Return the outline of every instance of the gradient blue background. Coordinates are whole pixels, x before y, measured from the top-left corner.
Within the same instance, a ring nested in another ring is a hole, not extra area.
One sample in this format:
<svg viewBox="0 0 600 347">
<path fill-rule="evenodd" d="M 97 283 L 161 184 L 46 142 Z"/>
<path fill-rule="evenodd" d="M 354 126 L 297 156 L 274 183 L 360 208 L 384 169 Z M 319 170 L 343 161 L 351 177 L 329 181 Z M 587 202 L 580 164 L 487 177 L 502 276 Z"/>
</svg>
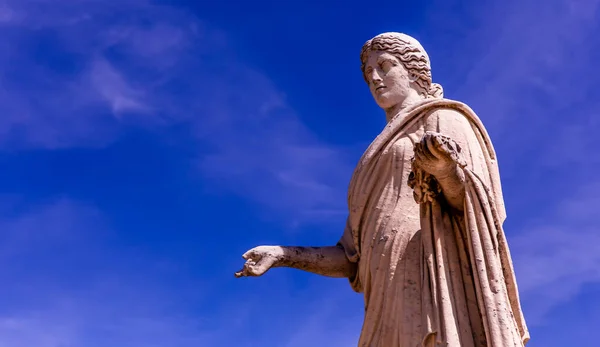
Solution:
<svg viewBox="0 0 600 347">
<path fill-rule="evenodd" d="M 508 214 L 506 225 L 533 347 L 598 346 L 594 333 L 600 325 L 600 185 L 599 122 L 600 0 L 425 1 L 421 2 L 186 1 L 0 0 L 0 283 L 0 347 L 91 347 L 306 346 L 356 346 L 362 320 L 363 298 L 352 291 L 346 280 L 322 278 L 293 270 L 275 269 L 261 278 L 234 279 L 233 273 L 242 267 L 242 252 L 258 244 L 333 245 L 341 235 L 345 219 L 346 188 L 356 161 L 386 122 L 361 78 L 359 52 L 364 41 L 384 31 L 403 31 L 419 39 L 431 56 L 434 81 L 443 84 L 446 96 L 470 104 L 486 124 L 498 152 Z"/>
</svg>

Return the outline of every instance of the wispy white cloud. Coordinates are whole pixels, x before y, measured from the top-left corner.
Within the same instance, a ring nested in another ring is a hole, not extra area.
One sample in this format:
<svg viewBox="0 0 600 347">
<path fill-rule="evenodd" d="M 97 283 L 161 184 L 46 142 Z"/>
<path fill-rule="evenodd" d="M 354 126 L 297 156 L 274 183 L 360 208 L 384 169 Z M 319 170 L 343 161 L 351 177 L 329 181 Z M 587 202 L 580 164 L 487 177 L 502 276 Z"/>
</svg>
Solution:
<svg viewBox="0 0 600 347">
<path fill-rule="evenodd" d="M 37 254 L 43 257 L 48 255 L 47 251 L 53 248 L 57 250 L 72 247 L 83 241 L 89 242 L 94 239 L 103 237 L 102 232 L 106 230 L 103 220 L 97 210 L 82 204 L 76 204 L 68 199 L 58 199 L 49 204 L 34 206 L 25 203 L 20 199 L 3 198 L 2 203 L 3 208 L 0 214 L 0 227 L 6 231 L 1 234 L 0 258 L 10 259 L 15 258 L 22 258 L 27 254 Z M 8 270 L 4 267 L 0 272 Z"/>
<path fill-rule="evenodd" d="M 162 72 L 164 67 L 175 64 L 184 44 L 178 21 L 187 16 L 170 7 L 156 7 L 142 1 L 130 2 L 117 7 L 97 1 L 63 1 L 57 2 L 35 1 L 6 1 L 3 8 L 12 15 L 0 25 L 0 30 L 5 38 L 0 59 L 3 70 L 0 80 L 0 106 L 5 117 L 0 121 L 1 145 L 5 148 L 58 148 L 78 146 L 103 146 L 113 141 L 119 129 L 119 124 L 133 114 L 146 114 L 146 117 L 138 117 L 134 120 L 141 125 L 155 123 L 159 110 L 154 110 L 153 87 L 163 75 L 154 76 L 143 73 L 149 71 Z M 146 16 L 156 19 L 155 27 L 146 28 L 140 23 Z M 126 65 L 134 59 L 134 67 Z M 136 71 L 144 66 L 146 71 Z"/>
<path fill-rule="evenodd" d="M 535 121 L 542 121 L 545 115 L 535 112 L 539 109 L 558 109 L 586 99 L 587 93 L 592 92 L 593 81 L 583 77 L 593 61 L 593 52 L 598 49 L 598 43 L 591 39 L 598 25 L 600 0 L 587 0 L 576 2 L 562 0 L 553 2 L 541 8 L 535 1 L 510 2 L 499 6 L 489 6 L 497 13 L 488 13 L 485 19 L 488 24 L 482 30 L 484 34 L 477 33 L 471 34 L 480 39 L 475 44 L 481 53 L 475 53 L 477 60 L 471 62 L 466 78 L 462 83 L 458 94 L 469 99 L 476 107 L 486 109 L 494 114 L 485 114 L 487 123 L 497 126 L 503 123 L 524 121 L 536 116 Z M 467 44 L 471 37 L 459 42 L 460 49 Z M 513 114 L 518 110 L 526 114 Z M 547 104 L 539 104 L 542 100 Z"/>
<path fill-rule="evenodd" d="M 0 104 L 7 116 L 0 123 L 3 143 L 8 146 L 55 148 L 78 146 L 103 146 L 114 140 L 122 123 L 168 126 L 178 124 L 188 124 L 198 142 L 198 167 L 203 177 L 214 182 L 219 191 L 238 194 L 285 214 L 292 224 L 313 220 L 323 221 L 345 213 L 345 190 L 351 170 L 345 151 L 318 139 L 287 103 L 285 96 L 265 74 L 247 65 L 229 44 L 226 35 L 208 26 L 199 19 L 173 7 L 152 5 L 144 1 L 130 2 L 121 7 L 98 1 L 66 1 L 55 3 L 34 1 L 26 6 L 17 2 L 8 2 L 17 19 L 1 28 L 15 47 L 25 40 L 37 45 L 54 44 L 48 57 L 62 60 L 58 62 L 36 61 L 31 50 L 14 47 L 3 63 L 7 66 L 19 59 L 16 69 L 26 77 L 27 83 L 18 84 L 12 74 L 0 76 Z"/>
<path fill-rule="evenodd" d="M 586 284 L 600 283 L 600 222 L 597 218 L 597 210 L 600 205 L 600 184 L 591 182 L 573 190 L 573 194 L 558 201 L 556 209 L 550 218 L 541 218 L 528 223 L 510 239 L 515 265 L 519 279 L 519 288 L 527 308 L 528 317 L 533 325 L 545 323 L 554 317 L 550 313 L 553 308 L 577 298 Z"/>
<path fill-rule="evenodd" d="M 142 1 L 116 5 L 103 1 L 36 1 L 37 7 L 30 2 L 8 1 L 0 10 L 0 30 L 7 38 L 0 45 L 0 65 L 13 67 L 0 74 L 0 142 L 3 147 L 51 148 L 106 145 L 116 138 L 121 123 L 133 120 L 142 124 L 186 124 L 198 141 L 197 167 L 217 195 L 226 190 L 258 202 L 279 217 L 305 224 L 307 220 L 321 221 L 344 214 L 345 190 L 352 168 L 345 151 L 318 138 L 306 127 L 276 85 L 265 74 L 250 67 L 236 55 L 226 36 L 198 19 L 169 7 L 157 7 Z M 1 269 L 0 277 L 13 285 L 0 291 L 7 298 L 29 293 L 35 305 L 0 309 L 0 346 L 171 346 L 226 345 L 233 340 L 215 327 L 209 334 L 201 323 L 187 315 L 184 309 L 173 309 L 177 297 L 151 280 L 139 281 L 132 271 L 110 275 L 102 271 L 100 254 L 114 260 L 114 256 L 84 247 L 85 254 L 65 252 L 60 264 L 50 261 L 56 250 L 72 250 L 73 238 L 102 223 L 101 213 L 66 200 L 32 211 L 3 216 L 2 230 L 14 230 L 5 237 L 5 255 L 14 267 Z M 479 112 L 506 154 L 528 143 L 533 129 L 536 133 L 561 127 L 548 125 L 559 111 L 570 116 L 569 109 L 594 96 L 593 81 L 584 78 L 593 62 L 594 40 L 588 41 L 597 25 L 598 1 L 561 2 L 542 7 L 531 1 L 491 31 L 481 45 L 492 43 L 487 54 L 472 69 L 459 95 Z M 512 233 L 510 238 L 524 301 L 533 321 L 544 321 L 553 307 L 576 296 L 585 283 L 598 282 L 594 216 L 589 207 L 598 205 L 583 187 L 568 203 L 557 202 L 557 212 L 571 211 L 549 223 L 529 223 L 521 234 Z M 354 345 L 359 317 L 337 320 L 343 304 L 330 302 L 326 293 L 311 305 L 301 302 L 296 307 L 306 310 L 297 319 L 309 319 L 279 337 L 290 347 L 307 340 L 330 346 Z M 75 291 L 61 279 L 44 277 L 22 278 L 19 269 L 30 269 L 31 263 L 14 261 L 27 258 L 26 249 L 44 254 L 44 266 L 59 269 L 66 261 L 87 262 L 89 274 L 78 273 L 88 281 L 85 290 Z M 60 65 L 34 59 L 33 47 L 45 44 L 55 50 L 47 56 L 68 62 Z M 503 160 L 503 174 L 519 174 L 516 158 L 527 158 L 527 151 L 515 151 L 515 156 Z M 569 129 L 574 135 L 565 135 L 562 140 L 589 133 L 588 123 L 573 118 Z M 247 316 L 248 308 L 236 324 L 240 327 L 262 315 Z M 548 149 L 550 138 L 536 141 Z M 45 291 L 31 289 L 43 282 Z M 517 140 L 505 137 L 510 130 Z M 107 232 L 98 229 L 88 235 Z"/>
<path fill-rule="evenodd" d="M 575 302 L 585 286 L 600 281 L 600 252 L 598 234 L 600 223 L 594 218 L 599 190 L 591 173 L 600 159 L 600 153 L 593 151 L 595 134 L 599 128 L 595 115 L 600 95 L 596 85 L 600 75 L 593 67 L 600 51 L 600 44 L 594 38 L 600 27 L 600 0 L 573 1 L 551 1 L 541 8 L 536 1 L 517 1 L 489 7 L 480 21 L 482 29 L 459 42 L 456 49 L 465 50 L 468 45 L 484 53 L 475 53 L 464 79 L 462 75 L 457 96 L 470 103 L 483 119 L 490 132 L 498 150 L 507 206 L 510 210 L 507 230 L 521 291 L 526 317 L 534 329 L 541 325 L 562 319 L 552 311 L 563 304 Z"/>
<path fill-rule="evenodd" d="M 600 110 L 600 98 L 592 95 L 593 91 L 585 91 L 589 95 L 589 99 L 579 105 L 575 106 L 575 110 L 565 110 L 561 112 L 565 120 L 556 126 L 560 129 L 555 132 L 548 134 L 548 143 L 545 149 L 536 160 L 539 165 L 545 169 L 563 169 L 568 168 L 569 171 L 576 173 L 577 178 L 586 173 L 589 176 L 578 180 L 582 183 L 593 177 L 593 173 L 600 163 L 600 152 L 593 149 L 597 146 L 597 141 L 596 134 L 600 133 L 600 119 L 597 115 L 598 110 Z M 596 89 L 592 85 L 590 89 Z"/>
<path fill-rule="evenodd" d="M 122 302 L 120 297 L 111 296 L 106 298 L 92 296 L 79 300 L 54 298 L 59 302 L 52 306 L 26 312 L 21 312 L 0 318 L 0 346 L 13 347 L 29 347 L 33 346 L 48 347 L 78 346 L 85 347 L 120 346 L 127 347 L 142 346 L 179 346 L 183 347 L 203 345 L 211 334 L 204 335 L 193 322 L 177 317 L 170 317 L 163 312 L 141 311 L 130 303 Z M 151 301 L 145 304 L 154 305 Z"/>
<path fill-rule="evenodd" d="M 220 71 L 220 82 L 215 82 L 213 91 L 206 98 L 213 101 L 205 105 L 212 110 L 206 113 L 206 122 L 202 122 L 201 137 L 211 148 L 200 158 L 200 167 L 209 179 L 216 179 L 223 188 L 246 195 L 284 214 L 290 211 L 301 220 L 307 217 L 322 219 L 317 214 L 341 213 L 345 211 L 345 191 L 351 170 L 348 159 L 342 148 L 337 148 L 318 139 L 303 124 L 269 80 L 253 71 L 236 69 Z"/>
<path fill-rule="evenodd" d="M 303 317 L 302 322 L 295 327 L 280 345 L 287 347 L 301 347 L 306 345 L 306 341 L 312 341 L 313 346 L 323 346 L 340 347 L 357 345 L 361 329 L 362 321 L 362 310 L 359 309 L 361 304 L 358 299 L 351 296 L 357 296 L 349 287 L 343 288 L 333 285 L 329 282 L 328 287 L 340 291 L 338 294 L 329 290 L 316 292 L 312 296 L 313 300 L 307 306 L 310 312 Z"/>
<path fill-rule="evenodd" d="M 239 285 L 245 288 L 252 288 L 252 294 L 240 295 L 248 298 L 252 304 L 248 309 L 248 316 L 244 317 L 237 330 L 239 334 L 237 338 L 219 340 L 225 346 L 241 344 L 245 346 L 276 346 L 293 347 L 306 345 L 306 341 L 310 341 L 311 345 L 339 347 L 356 345 L 361 331 L 363 310 L 363 297 L 352 290 L 347 280 L 326 278 L 308 275 L 300 282 L 293 280 L 293 271 L 279 269 L 263 278 L 242 280 Z M 249 321 L 254 322 L 252 327 L 247 326 Z M 234 300 L 245 302 L 238 297 Z"/>
<path fill-rule="evenodd" d="M 49 347 L 67 346 L 72 345 L 72 337 L 74 334 L 72 330 L 72 324 L 64 324 L 68 322 L 63 321 L 57 326 L 55 317 L 22 317 L 16 318 L 13 317 L 9 318 L 0 319 L 0 346 L 7 347 L 28 347 L 32 346 Z"/>
<path fill-rule="evenodd" d="M 6 209 L 0 220 L 3 232 L 1 256 L 4 266 L 0 267 L 0 280 L 8 285 L 0 288 L 0 347 L 61 347 L 70 346 L 91 347 L 114 346 L 198 346 L 208 342 L 218 343 L 220 330 L 208 330 L 204 316 L 191 313 L 184 303 L 185 288 L 174 288 L 159 277 L 168 274 L 158 259 L 149 257 L 127 249 L 120 249 L 109 243 L 115 236 L 103 214 L 93 207 L 67 199 L 59 199 L 32 207 L 13 200 L 4 200 L 3 204 Z M 196 295 L 204 295 L 201 287 Z"/>
<path fill-rule="evenodd" d="M 524 162 L 545 165 L 570 160 L 571 155 L 577 156 L 578 144 L 588 143 L 598 124 L 587 119 L 594 111 L 600 94 L 596 85 L 600 75 L 593 67 L 600 51 L 600 43 L 594 38 L 600 27 L 600 0 L 566 1 L 551 1 L 542 7 L 535 1 L 511 1 L 489 6 L 484 18 L 480 18 L 481 28 L 458 42 L 453 50 L 475 53 L 466 53 L 468 69 L 452 83 L 458 88 L 455 93 L 449 92 L 468 102 L 479 113 L 499 147 L 501 164 L 505 174 L 511 176 L 517 173 Z M 588 151 L 586 155 L 597 161 L 600 155 Z"/>
<path fill-rule="evenodd" d="M 110 106 L 114 115 L 118 115 L 126 111 L 137 112 L 141 112 L 148 111 L 148 107 L 141 101 L 144 97 L 143 92 L 136 90 L 130 86 L 120 73 L 106 60 L 99 58 L 91 63 L 90 74 L 91 84 L 95 90 Z"/>
<path fill-rule="evenodd" d="M 1 3 L 0 6 L 0 23 L 9 23 L 14 20 L 14 12 L 12 9 L 8 7 L 6 3 Z"/>
</svg>

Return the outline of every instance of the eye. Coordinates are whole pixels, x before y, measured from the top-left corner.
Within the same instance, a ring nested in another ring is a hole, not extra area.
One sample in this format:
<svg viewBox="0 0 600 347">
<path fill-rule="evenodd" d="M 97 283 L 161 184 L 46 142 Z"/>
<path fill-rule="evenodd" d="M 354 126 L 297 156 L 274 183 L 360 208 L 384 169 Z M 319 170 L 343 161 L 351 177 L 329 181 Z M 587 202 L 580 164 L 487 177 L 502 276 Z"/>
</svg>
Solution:
<svg viewBox="0 0 600 347">
<path fill-rule="evenodd" d="M 389 60 L 384 60 L 380 65 L 382 70 L 386 73 L 393 67 L 396 65 L 391 61 Z"/>
</svg>

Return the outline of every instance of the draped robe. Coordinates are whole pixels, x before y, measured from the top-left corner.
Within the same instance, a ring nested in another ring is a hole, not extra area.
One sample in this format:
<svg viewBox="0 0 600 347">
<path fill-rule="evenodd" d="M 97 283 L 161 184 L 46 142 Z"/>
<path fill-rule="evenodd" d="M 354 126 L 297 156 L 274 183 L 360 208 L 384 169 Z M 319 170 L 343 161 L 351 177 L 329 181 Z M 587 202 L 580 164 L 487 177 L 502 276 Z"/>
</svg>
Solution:
<svg viewBox="0 0 600 347">
<path fill-rule="evenodd" d="M 392 119 L 364 153 L 357 166 L 350 183 L 348 195 L 349 211 L 346 228 L 339 242 L 351 262 L 357 263 L 357 272 L 349 279 L 353 290 L 364 293 L 365 315 L 358 347 L 415 347 L 424 346 L 475 347 L 486 346 L 501 347 L 524 346 L 530 338 L 521 309 L 515 277 L 507 242 L 502 227 L 505 213 L 495 152 L 486 130 L 475 113 L 466 104 L 446 99 L 429 99 L 402 112 Z M 435 131 L 451 138 L 461 147 L 466 166 L 460 168 L 464 173 L 465 198 L 463 211 L 454 211 L 444 203 L 442 195 L 416 204 L 417 189 L 409 187 L 414 144 L 420 141 L 425 131 Z"/>
</svg>

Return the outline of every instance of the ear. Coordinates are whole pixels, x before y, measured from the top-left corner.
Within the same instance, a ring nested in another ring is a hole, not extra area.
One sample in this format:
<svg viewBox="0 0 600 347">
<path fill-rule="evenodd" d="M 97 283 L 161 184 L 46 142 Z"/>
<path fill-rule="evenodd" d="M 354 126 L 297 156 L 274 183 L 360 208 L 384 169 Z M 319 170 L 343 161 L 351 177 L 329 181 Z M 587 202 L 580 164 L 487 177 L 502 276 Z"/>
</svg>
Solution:
<svg viewBox="0 0 600 347">
<path fill-rule="evenodd" d="M 416 83 L 417 79 L 418 81 L 418 77 L 417 75 L 413 73 L 409 73 L 409 81 L 413 83 Z"/>
<path fill-rule="evenodd" d="M 418 81 L 418 78 L 416 74 L 410 73 L 409 72 L 408 78 L 410 85 L 410 86 L 420 94 L 424 93 L 422 90 L 422 88 L 417 81 Z"/>
</svg>

